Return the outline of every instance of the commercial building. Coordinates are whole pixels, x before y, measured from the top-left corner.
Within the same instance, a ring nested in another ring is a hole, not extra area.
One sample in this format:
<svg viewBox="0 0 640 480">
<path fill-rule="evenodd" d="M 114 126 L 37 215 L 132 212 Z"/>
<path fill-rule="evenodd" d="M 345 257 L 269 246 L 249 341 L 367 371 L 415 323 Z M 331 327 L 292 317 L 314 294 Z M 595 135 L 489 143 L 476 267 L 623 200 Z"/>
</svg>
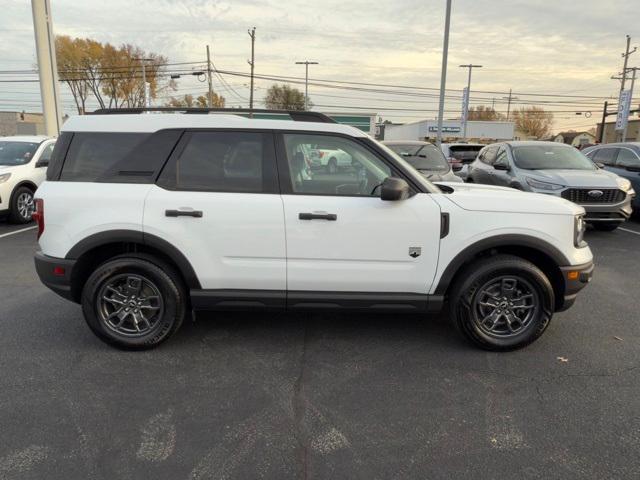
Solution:
<svg viewBox="0 0 640 480">
<path fill-rule="evenodd" d="M 31 113 L 12 111 L 4 111 L 0 113 L 0 136 L 27 135 L 45 135 L 45 130 L 43 116 L 41 113 Z"/>
<path fill-rule="evenodd" d="M 438 124 L 437 120 L 421 120 L 400 125 L 390 124 L 385 125 L 384 132 L 384 140 L 412 140 L 435 141 L 438 130 Z M 467 140 L 485 143 L 496 141 L 511 140 L 514 136 L 514 123 L 501 121 L 469 121 L 467 124 Z M 462 140 L 463 127 L 460 120 L 447 120 L 443 122 L 443 131 L 442 135 L 443 141 L 449 142 Z"/>
<path fill-rule="evenodd" d="M 625 141 L 629 141 L 640 142 L 640 119 L 630 119 L 628 123 Z M 602 137 L 602 143 L 612 143 L 618 141 L 617 136 L 618 133 L 615 129 L 615 121 L 605 123 L 604 135 Z M 596 139 L 600 139 L 602 124 L 598 122 L 596 137 Z"/>
</svg>

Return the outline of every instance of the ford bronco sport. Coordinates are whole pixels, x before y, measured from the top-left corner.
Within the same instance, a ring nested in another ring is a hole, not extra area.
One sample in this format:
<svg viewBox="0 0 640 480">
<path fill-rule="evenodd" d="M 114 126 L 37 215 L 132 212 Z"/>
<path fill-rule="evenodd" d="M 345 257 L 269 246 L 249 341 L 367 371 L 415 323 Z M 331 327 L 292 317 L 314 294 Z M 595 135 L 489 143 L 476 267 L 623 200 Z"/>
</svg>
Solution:
<svg viewBox="0 0 640 480">
<path fill-rule="evenodd" d="M 339 309 L 427 314 L 447 305 L 453 323 L 464 337 L 484 349 L 507 350 L 522 347 L 540 337 L 555 312 L 568 308 L 592 276 L 592 253 L 584 240 L 584 209 L 564 199 L 489 186 L 431 183 L 397 155 L 362 132 L 314 112 L 218 111 L 210 109 L 146 113 L 149 109 L 133 109 L 126 112 L 108 110 L 69 119 L 55 147 L 45 181 L 35 195 L 40 250 L 34 259 L 42 282 L 61 296 L 81 304 L 87 324 L 100 339 L 118 347 L 136 349 L 154 347 L 171 336 L 191 311 L 229 309 Z M 308 170 L 303 152 L 311 149 L 342 150 L 353 159 L 349 166 L 332 172 Z"/>
</svg>

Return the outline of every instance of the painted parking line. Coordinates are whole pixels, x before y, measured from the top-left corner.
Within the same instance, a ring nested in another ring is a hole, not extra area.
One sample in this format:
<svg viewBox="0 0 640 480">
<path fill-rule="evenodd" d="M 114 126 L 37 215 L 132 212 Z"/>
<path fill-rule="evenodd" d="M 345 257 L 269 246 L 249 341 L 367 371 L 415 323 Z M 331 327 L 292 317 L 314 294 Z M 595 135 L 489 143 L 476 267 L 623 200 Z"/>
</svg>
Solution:
<svg viewBox="0 0 640 480">
<path fill-rule="evenodd" d="M 618 230 L 624 231 L 630 233 L 640 236 L 640 232 L 632 230 L 625 228 L 619 227 Z"/>
<path fill-rule="evenodd" d="M 9 236 L 27 231 L 29 231 L 37 228 L 37 226 L 29 226 L 31 227 L 24 228 L 7 233 L 1 234 L 0 233 L 0 238 L 8 237 Z"/>
</svg>

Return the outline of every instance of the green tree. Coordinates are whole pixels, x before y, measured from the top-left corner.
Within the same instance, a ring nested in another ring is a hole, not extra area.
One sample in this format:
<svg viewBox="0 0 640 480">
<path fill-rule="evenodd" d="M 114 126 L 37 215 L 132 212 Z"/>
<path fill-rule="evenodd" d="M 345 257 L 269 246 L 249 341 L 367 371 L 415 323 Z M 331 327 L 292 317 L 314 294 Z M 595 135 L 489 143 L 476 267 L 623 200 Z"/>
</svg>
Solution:
<svg viewBox="0 0 640 480">
<path fill-rule="evenodd" d="M 284 84 L 283 85 L 273 84 L 267 91 L 265 98 L 265 107 L 268 109 L 293 110 L 305 110 L 305 97 L 303 93 L 297 89 Z M 309 100 L 308 105 L 310 109 L 313 105 L 313 103 Z"/>
</svg>

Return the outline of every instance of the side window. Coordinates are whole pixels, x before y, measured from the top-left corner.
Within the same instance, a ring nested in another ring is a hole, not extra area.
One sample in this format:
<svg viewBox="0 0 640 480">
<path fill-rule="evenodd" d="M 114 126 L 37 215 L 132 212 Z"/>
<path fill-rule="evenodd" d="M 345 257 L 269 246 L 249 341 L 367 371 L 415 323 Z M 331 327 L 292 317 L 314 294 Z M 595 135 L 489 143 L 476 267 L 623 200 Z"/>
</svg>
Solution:
<svg viewBox="0 0 640 480">
<path fill-rule="evenodd" d="M 50 161 L 53 150 L 55 143 L 49 143 L 51 144 L 47 145 L 40 156 L 39 161 L 44 161 L 48 163 Z"/>
<path fill-rule="evenodd" d="M 238 132 L 228 131 L 208 132 L 203 131 L 186 133 L 184 148 L 171 159 L 158 181 L 159 186 L 171 189 L 193 191 L 258 193 L 275 192 L 275 159 L 273 153 L 272 135 L 259 132 Z"/>
<path fill-rule="evenodd" d="M 94 182 L 109 169 L 122 160 L 140 143 L 150 134 L 143 133 L 86 133 L 75 133 L 63 164 L 60 181 Z"/>
<path fill-rule="evenodd" d="M 598 150 L 592 158 L 593 161 L 596 162 L 601 163 L 608 166 L 613 166 L 614 164 L 618 149 L 614 148 L 603 148 Z"/>
<path fill-rule="evenodd" d="M 637 154 L 630 150 L 626 148 L 621 148 L 619 151 L 616 162 L 616 166 L 625 167 L 640 167 L 640 159 Z"/>
<path fill-rule="evenodd" d="M 505 148 L 501 147 L 497 154 L 497 155 L 494 162 L 493 163 L 494 167 L 496 165 L 509 166 L 509 164 L 507 152 Z"/>
<path fill-rule="evenodd" d="M 484 155 L 483 156 L 482 160 L 485 164 L 489 165 L 493 165 L 496 159 L 497 147 L 491 147 L 487 148 Z"/>
<path fill-rule="evenodd" d="M 380 192 L 379 185 L 392 174 L 391 168 L 380 158 L 363 146 L 352 140 L 346 138 L 326 135 L 302 134 L 284 134 L 283 136 L 293 193 L 316 195 L 375 196 L 379 196 Z"/>
</svg>

